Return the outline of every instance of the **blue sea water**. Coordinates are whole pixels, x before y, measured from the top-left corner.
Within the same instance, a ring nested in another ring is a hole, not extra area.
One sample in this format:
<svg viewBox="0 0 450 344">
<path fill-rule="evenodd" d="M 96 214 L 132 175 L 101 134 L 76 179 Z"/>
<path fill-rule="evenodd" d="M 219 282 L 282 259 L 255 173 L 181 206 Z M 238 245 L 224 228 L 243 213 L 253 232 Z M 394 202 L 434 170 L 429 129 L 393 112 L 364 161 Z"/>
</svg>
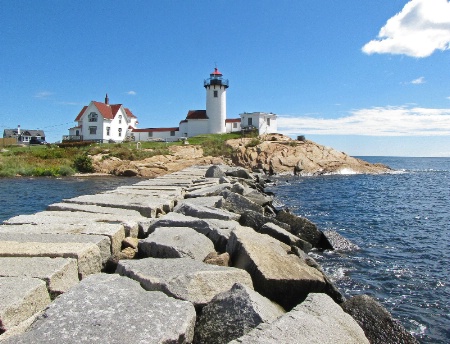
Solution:
<svg viewBox="0 0 450 344">
<path fill-rule="evenodd" d="M 367 161 L 384 163 L 395 169 L 396 173 L 379 175 L 338 175 L 307 177 L 278 177 L 276 186 L 269 189 L 277 195 L 277 201 L 289 208 L 296 214 L 307 217 L 323 230 L 330 229 L 335 230 L 358 245 L 360 250 L 346 253 L 326 252 L 312 254 L 347 297 L 364 293 L 378 300 L 422 343 L 450 343 L 450 158 L 412 158 L 362 157 Z"/>
</svg>

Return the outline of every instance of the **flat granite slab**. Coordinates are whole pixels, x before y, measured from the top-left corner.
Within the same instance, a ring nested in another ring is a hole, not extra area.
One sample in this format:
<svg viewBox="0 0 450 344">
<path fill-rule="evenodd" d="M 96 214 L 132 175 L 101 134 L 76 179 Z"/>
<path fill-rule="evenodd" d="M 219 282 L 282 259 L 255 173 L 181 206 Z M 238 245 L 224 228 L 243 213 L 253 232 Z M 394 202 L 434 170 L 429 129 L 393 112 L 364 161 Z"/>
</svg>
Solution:
<svg viewBox="0 0 450 344">
<path fill-rule="evenodd" d="M 0 257 L 49 257 L 53 258 L 58 257 L 69 258 L 73 258 L 77 260 L 79 277 L 84 278 L 88 275 L 100 272 L 102 266 L 100 252 L 96 244 L 88 243 L 53 243 L 31 242 L 24 243 L 12 241 L 0 241 Z"/>
<path fill-rule="evenodd" d="M 41 279 L 46 283 L 50 296 L 53 298 L 67 291 L 79 282 L 77 260 L 70 258 L 29 257 L 0 257 L 0 277 L 31 277 Z"/>
<path fill-rule="evenodd" d="M 89 195 L 84 195 L 69 199 L 65 199 L 62 201 L 69 203 L 73 203 L 89 205 L 90 204 L 94 205 L 135 210 L 139 212 L 142 216 L 154 218 L 158 214 L 164 212 L 166 213 L 172 211 L 174 204 L 174 200 L 170 199 L 161 198 L 154 196 L 149 196 L 126 194 L 121 194 L 119 198 L 118 194 L 104 193 L 103 194 Z"/>
<path fill-rule="evenodd" d="M 81 222 L 74 224 L 64 220 L 48 216 L 44 217 L 28 219 L 21 218 L 17 220 L 10 219 L 8 224 L 0 226 L 0 233 L 14 233 L 18 230 L 24 233 L 70 234 L 101 235 L 109 238 L 111 245 L 110 249 L 112 254 L 120 252 L 122 242 L 125 237 L 125 227 L 121 224 L 115 224 L 99 222 Z M 23 215 L 23 217 L 28 216 L 28 217 L 33 215 Z"/>
<path fill-rule="evenodd" d="M 48 223 L 75 224 L 94 223 L 120 225 L 124 226 L 124 235 L 127 236 L 137 237 L 139 230 L 139 225 L 136 219 L 121 215 L 88 213 L 77 211 L 44 211 L 33 214 L 27 215 L 19 215 L 4 221 L 4 224 L 35 224 Z M 141 216 L 142 220 L 147 218 Z"/>
<path fill-rule="evenodd" d="M 30 225 L 12 225 L 10 226 L 0 227 L 0 241 L 13 241 L 25 243 L 30 242 L 57 243 L 92 243 L 98 246 L 103 264 L 105 264 L 112 254 L 111 251 L 111 242 L 109 237 L 100 235 L 76 234 L 62 234 L 38 233 L 34 229 L 40 226 L 32 226 L 30 229 Z"/>
<path fill-rule="evenodd" d="M 110 344 L 137 343 L 191 343 L 193 338 L 196 315 L 193 305 L 187 302 L 170 298 L 160 292 L 146 292 L 136 281 L 117 275 L 98 274 L 90 276 L 66 293 L 57 298 L 44 312 L 25 333 L 8 338 L 2 343 L 7 344 L 24 344 L 45 343 L 49 344 L 72 343 L 106 343 Z"/>
<path fill-rule="evenodd" d="M 88 205 L 73 203 L 69 203 L 62 202 L 49 205 L 47 208 L 48 211 L 67 211 L 81 213 L 89 213 L 96 214 L 113 215 L 114 218 L 119 218 L 126 221 L 130 220 L 138 222 L 139 231 L 138 236 L 142 236 L 142 234 L 147 232 L 150 225 L 152 221 L 150 218 L 142 216 L 138 211 L 134 210 L 93 205 Z M 131 232 L 126 236 L 135 236 Z"/>
<path fill-rule="evenodd" d="M 36 313 L 43 310 L 51 301 L 47 290 L 46 283 L 38 278 L 24 277 L 0 277 L 0 333 L 9 329 L 24 321 Z"/>
<path fill-rule="evenodd" d="M 154 291 L 161 291 L 170 296 L 179 299 L 189 301 L 197 306 L 203 306 L 210 302 L 212 298 L 221 292 L 227 291 L 236 283 L 240 283 L 253 289 L 253 284 L 250 275 L 244 270 L 235 268 L 211 265 L 188 258 L 159 259 L 155 258 L 146 258 L 138 260 L 125 260 L 119 261 L 116 273 L 129 277 L 139 282 L 145 290 Z"/>
</svg>

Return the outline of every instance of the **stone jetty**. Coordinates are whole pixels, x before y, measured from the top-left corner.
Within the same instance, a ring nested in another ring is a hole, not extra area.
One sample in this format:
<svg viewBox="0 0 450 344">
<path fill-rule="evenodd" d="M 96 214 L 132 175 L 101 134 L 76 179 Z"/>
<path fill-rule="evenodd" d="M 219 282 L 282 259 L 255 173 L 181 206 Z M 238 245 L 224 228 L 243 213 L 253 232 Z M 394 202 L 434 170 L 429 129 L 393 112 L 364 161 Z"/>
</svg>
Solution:
<svg viewBox="0 0 450 344">
<path fill-rule="evenodd" d="M 331 232 L 323 232 L 307 219 L 273 208 L 271 196 L 264 193 L 265 175 L 223 165 L 191 166 L 183 170 L 99 194 L 75 197 L 49 206 L 46 211 L 12 217 L 0 225 L 0 343 L 296 343 L 374 343 L 417 342 L 376 301 L 367 297 L 346 299 L 307 252 L 313 250 L 352 248 L 351 243 Z M 382 326 L 374 326 L 369 313 L 374 309 L 383 316 Z"/>
</svg>

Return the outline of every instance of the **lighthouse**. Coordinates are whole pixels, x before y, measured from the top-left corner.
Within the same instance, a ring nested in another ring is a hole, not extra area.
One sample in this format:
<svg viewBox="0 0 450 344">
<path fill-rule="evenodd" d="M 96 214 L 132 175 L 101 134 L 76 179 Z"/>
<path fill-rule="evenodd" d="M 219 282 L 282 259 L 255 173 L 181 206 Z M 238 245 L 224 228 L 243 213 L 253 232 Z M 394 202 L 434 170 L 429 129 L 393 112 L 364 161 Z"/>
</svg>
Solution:
<svg viewBox="0 0 450 344">
<path fill-rule="evenodd" d="M 226 91 L 229 86 L 228 79 L 223 79 L 222 74 L 216 67 L 213 73 L 210 74 L 210 78 L 204 80 L 204 86 L 206 90 L 206 114 L 209 119 L 208 124 L 208 132 L 212 134 L 225 133 L 226 129 L 225 123 L 226 117 Z"/>
</svg>

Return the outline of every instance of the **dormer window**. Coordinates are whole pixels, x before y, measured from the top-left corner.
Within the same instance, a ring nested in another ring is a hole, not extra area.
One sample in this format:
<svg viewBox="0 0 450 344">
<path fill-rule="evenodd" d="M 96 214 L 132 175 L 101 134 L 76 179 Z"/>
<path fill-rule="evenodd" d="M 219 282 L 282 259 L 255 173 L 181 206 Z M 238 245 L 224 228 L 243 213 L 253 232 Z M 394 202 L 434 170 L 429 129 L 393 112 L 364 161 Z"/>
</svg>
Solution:
<svg viewBox="0 0 450 344">
<path fill-rule="evenodd" d="M 89 123 L 90 122 L 97 122 L 98 120 L 98 114 L 94 113 L 96 112 L 91 112 L 88 116 Z"/>
<path fill-rule="evenodd" d="M 91 112 L 88 116 L 89 123 L 90 122 L 97 122 L 98 120 L 98 116 L 95 112 Z"/>
</svg>

